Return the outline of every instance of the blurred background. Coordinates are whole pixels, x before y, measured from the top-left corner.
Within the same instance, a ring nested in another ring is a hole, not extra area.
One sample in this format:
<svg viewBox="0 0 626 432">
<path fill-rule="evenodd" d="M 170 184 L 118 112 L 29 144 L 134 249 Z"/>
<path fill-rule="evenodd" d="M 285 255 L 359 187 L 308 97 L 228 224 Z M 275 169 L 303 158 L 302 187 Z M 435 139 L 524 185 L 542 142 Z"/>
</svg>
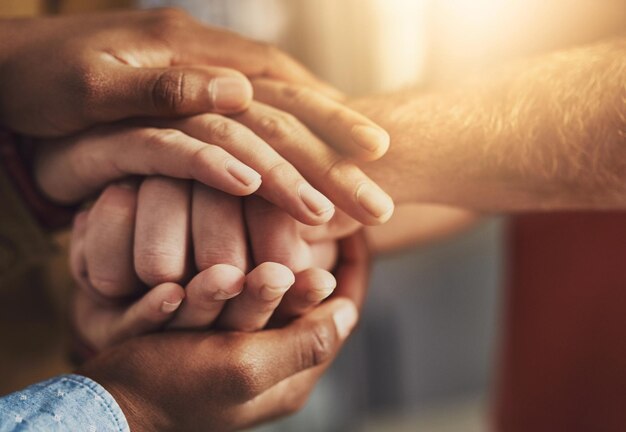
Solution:
<svg viewBox="0 0 626 432">
<path fill-rule="evenodd" d="M 392 255 L 378 257 L 375 262 L 370 294 L 361 327 L 317 389 L 306 409 L 294 417 L 258 430 L 265 431 L 433 431 L 479 431 L 487 429 L 490 396 L 497 370 L 501 311 L 506 292 L 507 224 L 503 218 L 489 217 L 465 233 Z M 149 0 L 127 1 L 122 0 L 54 1 L 2 0 L 2 8 L 13 14 L 82 11 L 114 6 L 127 7 L 177 6 L 186 9 L 195 17 L 281 46 L 321 76 L 351 96 L 398 90 L 412 85 L 426 89 L 461 80 L 485 68 L 524 57 L 600 39 L 624 30 L 626 7 L 624 0 Z M 48 369 L 58 368 L 58 362 L 47 362 Z"/>
</svg>

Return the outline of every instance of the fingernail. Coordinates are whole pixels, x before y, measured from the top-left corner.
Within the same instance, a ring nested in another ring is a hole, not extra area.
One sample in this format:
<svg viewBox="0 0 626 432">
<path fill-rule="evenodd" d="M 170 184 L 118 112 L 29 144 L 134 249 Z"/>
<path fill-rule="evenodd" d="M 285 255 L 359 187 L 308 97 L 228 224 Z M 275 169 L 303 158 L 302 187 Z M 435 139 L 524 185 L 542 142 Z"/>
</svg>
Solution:
<svg viewBox="0 0 626 432">
<path fill-rule="evenodd" d="M 356 324 L 358 318 L 358 314 L 355 307 L 353 303 L 349 302 L 344 304 L 341 308 L 336 311 L 333 316 L 337 331 L 340 338 L 345 339 L 350 333 Z"/>
<path fill-rule="evenodd" d="M 260 294 L 261 298 L 266 301 L 272 301 L 277 299 L 284 295 L 284 294 L 290 287 L 290 285 L 286 286 L 278 287 L 268 285 L 264 285 L 261 287 Z"/>
<path fill-rule="evenodd" d="M 385 151 L 389 147 L 390 139 L 389 135 L 383 130 L 376 127 L 365 125 L 357 125 L 352 128 L 351 133 L 352 138 L 355 143 L 364 149 L 371 152 L 378 152 L 384 149 Z"/>
<path fill-rule="evenodd" d="M 161 311 L 165 313 L 171 313 L 178 309 L 178 308 L 182 302 L 182 300 L 179 301 L 174 303 L 163 301 L 161 308 Z"/>
<path fill-rule="evenodd" d="M 210 96 L 212 100 L 213 107 L 222 110 L 236 110 L 244 108 L 251 101 L 253 93 L 252 87 L 248 80 L 242 77 L 228 76 L 218 77 L 211 80 L 208 87 Z"/>
<path fill-rule="evenodd" d="M 213 300 L 220 301 L 228 300 L 235 297 L 241 293 L 241 291 L 234 292 L 230 292 L 223 290 L 218 290 L 213 297 Z"/>
<path fill-rule="evenodd" d="M 322 194 L 307 183 L 301 183 L 298 187 L 298 195 L 310 211 L 319 216 L 334 211 L 334 205 Z"/>
<path fill-rule="evenodd" d="M 261 178 L 260 174 L 251 168 L 239 161 L 235 159 L 229 159 L 225 164 L 227 172 L 241 183 L 247 187 L 260 182 Z"/>
<path fill-rule="evenodd" d="M 131 190 L 136 190 L 137 188 L 137 182 L 131 179 L 126 179 L 115 182 L 115 185 L 121 188 Z"/>
<path fill-rule="evenodd" d="M 327 298 L 327 297 L 331 295 L 334 290 L 334 287 L 329 287 L 331 288 L 327 288 L 312 290 L 307 293 L 306 298 L 308 302 L 319 302 Z"/>
<path fill-rule="evenodd" d="M 387 220 L 393 212 L 394 208 L 394 204 L 389 196 L 377 187 L 369 183 L 361 183 L 356 190 L 356 198 L 358 203 L 369 213 L 374 217 L 383 221 Z"/>
</svg>

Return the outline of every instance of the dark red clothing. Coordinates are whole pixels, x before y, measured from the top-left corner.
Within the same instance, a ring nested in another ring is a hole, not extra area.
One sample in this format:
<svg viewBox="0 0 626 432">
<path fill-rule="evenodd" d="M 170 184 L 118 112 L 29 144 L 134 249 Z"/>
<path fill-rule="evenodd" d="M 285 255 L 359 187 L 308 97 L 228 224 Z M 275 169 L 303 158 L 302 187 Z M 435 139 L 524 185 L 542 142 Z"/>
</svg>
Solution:
<svg viewBox="0 0 626 432">
<path fill-rule="evenodd" d="M 626 213 L 570 213 L 556 214 L 523 215 L 513 219 L 510 234 L 510 278 L 506 301 L 502 367 L 498 383 L 495 419 L 497 430 L 509 432 L 626 432 Z"/>
</svg>

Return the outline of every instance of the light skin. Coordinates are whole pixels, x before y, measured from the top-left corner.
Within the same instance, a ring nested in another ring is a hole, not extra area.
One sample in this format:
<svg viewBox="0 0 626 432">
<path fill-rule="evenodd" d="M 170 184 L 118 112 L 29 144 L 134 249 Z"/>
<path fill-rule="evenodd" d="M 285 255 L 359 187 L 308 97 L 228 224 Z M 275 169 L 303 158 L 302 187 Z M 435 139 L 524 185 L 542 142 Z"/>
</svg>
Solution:
<svg viewBox="0 0 626 432">
<path fill-rule="evenodd" d="M 77 295 L 75 311 L 76 329 L 90 346 L 101 349 L 132 336 L 164 328 L 217 328 L 253 331 L 264 328 L 273 314 L 275 323 L 304 314 L 329 296 L 336 286 L 335 277 L 328 272 L 336 263 L 337 246 L 335 242 L 309 244 L 300 237 L 297 222 L 283 211 L 260 198 L 250 197 L 243 200 L 190 182 L 160 177 L 145 179 L 140 186 L 132 184 L 112 185 L 107 188 L 89 211 L 82 212 L 75 220 L 70 251 L 70 267 L 80 289 Z M 109 323 L 112 314 L 120 317 Z"/>
<path fill-rule="evenodd" d="M 349 105 L 374 119 L 390 133 L 393 145 L 384 158 L 365 167 L 366 171 L 385 188 L 398 203 L 411 202 L 451 205 L 486 212 L 541 210 L 601 209 L 625 209 L 626 205 L 626 85 L 624 78 L 626 67 L 626 39 L 620 38 L 556 53 L 519 63 L 455 89 L 427 95 L 409 92 L 352 101 Z"/>
<path fill-rule="evenodd" d="M 177 120 L 155 120 L 142 125 L 124 124 L 104 126 L 67 138 L 40 141 L 36 146 L 34 177 L 42 191 L 53 200 L 65 203 L 75 202 L 97 191 L 110 182 L 133 174 L 142 175 L 160 174 L 170 177 L 195 180 L 233 195 L 243 196 L 254 192 L 284 209 L 299 221 L 313 225 L 323 224 L 334 215 L 335 205 L 363 224 L 378 224 L 388 220 L 395 206 L 389 196 L 365 175 L 352 158 L 370 159 L 379 157 L 388 149 L 387 135 L 366 118 L 330 99 L 303 87 L 301 94 L 320 115 L 302 122 L 294 116 L 259 102 L 253 102 L 247 111 L 229 118 L 214 114 L 204 114 Z M 332 131 L 325 134 L 326 143 L 312 132 L 323 128 L 330 118 L 334 118 Z M 350 137 L 357 136 L 359 142 L 368 141 L 378 150 L 365 153 Z M 282 88 L 279 82 L 265 82 L 264 88 Z M 374 132 L 361 137 L 363 128 Z"/>
<path fill-rule="evenodd" d="M 389 132 L 393 144 L 382 159 L 360 166 L 387 191 L 402 210 L 387 226 L 374 231 L 373 237 L 386 244 L 385 249 L 408 246 L 413 240 L 425 240 L 460 229 L 478 218 L 480 213 L 585 209 L 589 210 L 626 209 L 626 146 L 626 85 L 623 78 L 626 67 L 626 39 L 618 38 L 517 63 L 448 89 L 425 94 L 420 90 L 358 99 L 348 102 L 349 106 L 369 116 Z M 358 224 L 338 212 L 331 222 L 307 232 L 306 238 L 317 240 L 337 237 L 358 228 Z M 276 93 L 258 87 L 255 98 L 301 117 L 307 117 L 306 107 Z M 413 221 L 426 219 L 428 230 Z"/>
</svg>

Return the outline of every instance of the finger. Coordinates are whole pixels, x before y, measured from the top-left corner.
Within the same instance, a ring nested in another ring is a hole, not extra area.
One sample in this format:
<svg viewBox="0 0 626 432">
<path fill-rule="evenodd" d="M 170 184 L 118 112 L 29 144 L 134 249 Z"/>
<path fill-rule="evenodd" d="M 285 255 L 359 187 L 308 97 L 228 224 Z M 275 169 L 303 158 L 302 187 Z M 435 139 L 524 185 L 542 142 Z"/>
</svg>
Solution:
<svg viewBox="0 0 626 432">
<path fill-rule="evenodd" d="M 276 263 L 267 262 L 259 265 L 246 276 L 245 287 L 242 293 L 227 303 L 218 321 L 218 327 L 226 329 L 244 331 L 255 331 L 263 328 L 280 302 L 284 294 L 294 284 L 294 274 L 286 267 Z"/>
<path fill-rule="evenodd" d="M 359 309 L 362 307 L 368 287 L 368 282 L 370 267 L 370 259 L 366 241 L 362 233 L 357 233 L 339 242 L 340 250 L 340 257 L 335 276 L 337 280 L 337 286 L 332 298 L 346 298 L 353 302 Z"/>
<path fill-rule="evenodd" d="M 218 264 L 227 264 L 236 268 L 243 272 L 248 272 L 248 252 L 245 223 L 243 215 L 242 200 L 238 198 L 208 187 L 198 183 L 194 183 L 193 188 L 192 211 L 192 224 L 194 259 L 197 270 L 201 271 Z"/>
<path fill-rule="evenodd" d="M 134 241 L 134 268 L 141 280 L 149 286 L 153 286 L 167 282 L 173 282 L 182 283 L 191 270 L 190 251 L 190 204 L 191 184 L 187 181 L 156 176 L 147 178 L 142 184 L 139 190 Z"/>
<path fill-rule="evenodd" d="M 274 262 L 284 265 L 294 272 L 298 272 L 311 266 L 311 257 L 309 247 L 299 236 L 297 222 L 283 210 L 263 199 L 255 196 L 244 198 L 245 215 L 252 255 L 254 263 L 259 264 L 266 262 Z"/>
<path fill-rule="evenodd" d="M 288 290 L 272 318 L 272 323 L 277 322 L 282 322 L 305 314 L 331 295 L 336 286 L 336 281 L 333 275 L 327 271 L 317 268 L 311 268 L 295 274 L 295 284 Z"/>
<path fill-rule="evenodd" d="M 175 284 L 166 284 L 155 287 L 132 304 L 116 305 L 102 304 L 84 291 L 77 291 L 75 299 L 74 318 L 77 330 L 86 341 L 95 348 L 100 350 L 126 339 L 160 329 L 172 317 L 184 297 L 184 290 Z"/>
<path fill-rule="evenodd" d="M 322 225 L 316 226 L 311 226 L 299 223 L 298 225 L 299 229 L 298 230 L 301 237 L 308 242 L 311 243 L 321 242 L 331 240 L 335 240 L 346 237 L 355 232 L 363 226 L 338 208 L 330 221 Z"/>
<path fill-rule="evenodd" d="M 303 223 L 315 225 L 323 223 L 330 219 L 334 211 L 334 206 L 327 198 L 309 184 L 292 164 L 286 160 L 269 144 L 246 127 L 235 121 L 224 117 L 210 114 L 175 121 L 159 121 L 154 124 L 183 130 L 187 134 L 205 142 L 210 142 L 218 145 L 260 174 L 263 180 L 258 193 L 273 203 L 284 209 L 295 218 Z"/>
<path fill-rule="evenodd" d="M 324 95 L 309 88 L 275 80 L 257 79 L 253 81 L 256 100 L 290 113 L 300 120 L 315 134 L 329 145 L 347 156 L 366 161 L 373 161 L 383 156 L 389 148 L 390 138 L 387 132 L 366 117 L 338 102 Z"/>
<path fill-rule="evenodd" d="M 82 288 L 87 281 L 87 272 L 86 261 L 84 255 L 84 244 L 87 221 L 89 214 L 89 210 L 78 212 L 74 218 L 70 241 L 69 258 L 70 272 L 75 282 Z"/>
<path fill-rule="evenodd" d="M 170 328 L 181 328 L 194 329 L 205 328 L 211 325 L 219 315 L 226 301 L 238 295 L 243 290 L 245 275 L 239 268 L 225 264 L 217 264 L 201 272 L 192 279 L 186 288 L 186 298 L 175 318 L 169 325 Z"/>
<path fill-rule="evenodd" d="M 187 298 L 176 318 L 169 326 L 177 328 L 197 328 L 208 327 L 219 315 L 226 300 L 236 296 L 242 291 L 248 265 L 246 232 L 242 212 L 241 200 L 195 182 L 193 187 L 192 214 L 193 247 L 196 269 L 201 272 L 186 286 Z"/>
<path fill-rule="evenodd" d="M 144 175 L 156 174 L 183 179 L 192 179 L 234 195 L 248 195 L 257 190 L 261 183 L 261 175 L 242 163 L 219 146 L 202 142 L 174 129 L 106 126 L 68 139 L 56 140 L 43 148 L 36 163 L 35 175 L 45 194 L 57 202 L 70 203 L 85 197 L 112 181 L 131 174 Z"/>
<path fill-rule="evenodd" d="M 248 391 L 243 396 L 248 399 L 254 399 L 268 389 L 287 378 L 306 370 L 311 370 L 317 366 L 326 365 L 332 360 L 356 324 L 358 317 L 357 309 L 351 301 L 346 299 L 336 299 L 327 302 L 316 308 L 310 313 L 294 321 L 284 328 L 259 332 L 246 339 L 236 353 L 238 358 L 255 365 L 255 370 L 264 372 L 242 377 Z"/>
<path fill-rule="evenodd" d="M 233 113 L 245 110 L 252 100 L 252 87 L 247 78 L 239 72 L 231 69 L 203 66 L 183 66 L 160 68 L 144 68 L 114 63 L 108 67 L 96 92 L 101 88 L 97 104 L 94 104 L 90 120 L 95 123 L 105 123 L 133 117 L 179 117 L 208 112 L 225 113 Z"/>
<path fill-rule="evenodd" d="M 324 270 L 331 271 L 336 268 L 338 256 L 338 245 L 336 240 L 329 241 L 326 241 L 308 244 L 311 252 L 312 266 Z"/>
<path fill-rule="evenodd" d="M 380 224 L 391 217 L 394 205 L 390 197 L 360 170 L 355 164 L 344 158 L 317 138 L 293 116 L 255 101 L 247 111 L 232 117 L 246 126 L 271 145 L 278 153 L 292 164 L 318 190 L 349 215 L 362 223 L 370 225 Z M 272 196 L 272 190 L 283 180 L 282 169 L 264 175 L 263 184 L 259 191 L 272 202 L 278 202 Z"/>
<path fill-rule="evenodd" d="M 85 235 L 84 252 L 89 282 L 97 293 L 107 298 L 118 298 L 127 296 L 141 291 L 141 284 L 135 273 L 133 262 L 133 249 L 137 200 L 137 193 L 136 186 L 127 182 L 109 186 L 105 189 L 96 202 L 90 212 Z"/>
<path fill-rule="evenodd" d="M 314 75 L 300 63 L 289 56 L 274 46 L 246 38 L 234 33 L 221 30 L 217 35 L 214 29 L 203 26 L 199 28 L 195 28 L 192 36 L 179 38 L 178 51 L 176 55 L 175 64 L 194 64 L 203 63 L 228 67 L 240 71 L 249 76 L 268 77 L 309 86 L 335 99 L 343 99 L 343 94 Z M 205 49 L 209 45 L 213 49 Z"/>
<path fill-rule="evenodd" d="M 169 321 L 173 318 L 175 313 L 182 303 L 185 296 L 185 291 L 180 285 L 173 283 L 164 283 L 153 288 L 131 306 L 127 308 L 115 323 L 111 330 L 110 339 L 110 343 L 115 343 L 160 329 Z"/>
<path fill-rule="evenodd" d="M 319 366 L 311 368 L 284 379 L 247 403 L 243 409 L 238 412 L 238 419 L 241 423 L 242 427 L 248 428 L 293 414 L 299 411 L 303 408 L 319 379 L 330 365 L 333 361 L 329 361 Z"/>
</svg>

